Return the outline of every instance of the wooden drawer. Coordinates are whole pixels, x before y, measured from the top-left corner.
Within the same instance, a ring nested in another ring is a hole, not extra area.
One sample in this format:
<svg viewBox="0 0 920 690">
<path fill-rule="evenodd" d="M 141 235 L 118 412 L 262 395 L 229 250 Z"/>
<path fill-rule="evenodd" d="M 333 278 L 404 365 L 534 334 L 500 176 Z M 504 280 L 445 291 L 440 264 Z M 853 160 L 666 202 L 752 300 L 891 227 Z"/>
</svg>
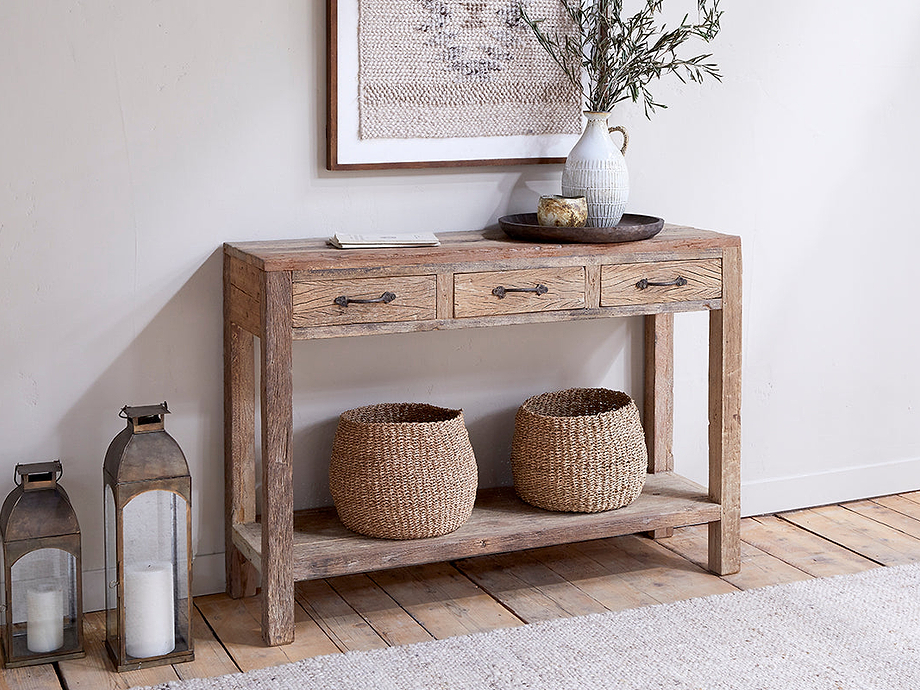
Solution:
<svg viewBox="0 0 920 690">
<path fill-rule="evenodd" d="M 609 265 L 601 266 L 601 307 L 668 302 L 687 302 L 721 298 L 722 271 L 720 259 L 691 260 Z"/>
<path fill-rule="evenodd" d="M 314 280 L 299 277 L 295 272 L 293 286 L 293 327 L 299 327 L 424 320 L 436 319 L 436 275 L 372 278 Z M 371 303 L 354 303 L 349 300 L 378 300 L 387 293 L 394 296 L 385 300 Z"/>
<path fill-rule="evenodd" d="M 454 275 L 454 316 L 458 318 L 578 309 L 586 308 L 585 295 L 586 287 L 584 266 L 513 270 L 495 272 L 461 273 Z M 522 289 L 530 290 L 527 292 L 517 292 Z"/>
</svg>

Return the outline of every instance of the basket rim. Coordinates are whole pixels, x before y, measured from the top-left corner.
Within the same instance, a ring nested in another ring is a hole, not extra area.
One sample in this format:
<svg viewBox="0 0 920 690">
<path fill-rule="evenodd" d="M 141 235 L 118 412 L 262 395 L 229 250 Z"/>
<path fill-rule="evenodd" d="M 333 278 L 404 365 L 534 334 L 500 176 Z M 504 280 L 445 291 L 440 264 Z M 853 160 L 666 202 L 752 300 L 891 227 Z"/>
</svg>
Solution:
<svg viewBox="0 0 920 690">
<path fill-rule="evenodd" d="M 340 414 L 340 421 L 358 425 L 371 426 L 386 426 L 390 427 L 401 426 L 435 425 L 453 422 L 464 417 L 462 408 L 449 408 L 421 402 L 389 402 L 387 403 L 379 403 L 357 407 L 345 411 Z M 384 409 L 389 409 L 395 407 L 409 409 L 422 409 L 444 414 L 444 418 L 431 420 L 416 420 L 396 421 L 380 419 L 361 419 L 356 416 L 360 414 L 372 414 Z"/>
<path fill-rule="evenodd" d="M 619 413 L 631 405 L 635 405 L 634 399 L 625 392 L 599 387 L 574 387 L 558 391 L 545 392 L 528 398 L 521 406 L 520 410 L 530 415 L 546 419 L 564 420 L 595 417 Z M 538 409 L 533 409 L 536 405 L 551 397 L 560 396 L 566 394 L 582 394 L 584 393 L 598 393 L 618 399 L 620 404 L 599 411 L 579 414 L 568 414 L 562 415 L 550 414 Z"/>
</svg>

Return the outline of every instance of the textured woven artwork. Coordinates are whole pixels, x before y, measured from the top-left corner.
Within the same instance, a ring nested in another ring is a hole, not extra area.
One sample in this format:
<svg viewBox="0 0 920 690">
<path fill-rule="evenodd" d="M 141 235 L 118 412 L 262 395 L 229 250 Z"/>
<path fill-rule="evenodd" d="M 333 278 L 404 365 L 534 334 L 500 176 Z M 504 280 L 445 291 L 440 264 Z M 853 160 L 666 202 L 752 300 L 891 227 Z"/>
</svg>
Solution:
<svg viewBox="0 0 920 690">
<path fill-rule="evenodd" d="M 364 139 L 389 138 L 441 138 L 553 134 L 577 134 L 580 130 L 580 96 L 520 19 L 519 0 L 358 0 L 359 138 Z M 546 18 L 546 29 L 566 26 L 558 1 L 552 0 L 524 0 L 530 16 Z"/>
</svg>

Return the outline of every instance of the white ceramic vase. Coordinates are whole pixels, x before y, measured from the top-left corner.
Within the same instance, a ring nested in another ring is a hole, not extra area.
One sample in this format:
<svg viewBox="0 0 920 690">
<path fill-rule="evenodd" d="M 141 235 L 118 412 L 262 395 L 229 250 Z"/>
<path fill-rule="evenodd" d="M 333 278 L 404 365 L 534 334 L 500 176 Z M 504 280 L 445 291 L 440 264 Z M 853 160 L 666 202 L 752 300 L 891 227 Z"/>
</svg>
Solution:
<svg viewBox="0 0 920 690">
<path fill-rule="evenodd" d="M 628 173 L 624 156 L 628 143 L 628 135 L 624 127 L 608 127 L 607 120 L 610 113 L 598 112 L 584 112 L 587 122 L 584 132 L 567 157 L 562 173 L 562 192 L 564 196 L 583 196 L 587 199 L 588 213 L 586 225 L 590 227 L 612 227 L 618 224 L 625 210 L 629 191 Z M 620 131 L 623 136 L 622 148 L 616 145 L 609 134 L 614 131 Z"/>
</svg>

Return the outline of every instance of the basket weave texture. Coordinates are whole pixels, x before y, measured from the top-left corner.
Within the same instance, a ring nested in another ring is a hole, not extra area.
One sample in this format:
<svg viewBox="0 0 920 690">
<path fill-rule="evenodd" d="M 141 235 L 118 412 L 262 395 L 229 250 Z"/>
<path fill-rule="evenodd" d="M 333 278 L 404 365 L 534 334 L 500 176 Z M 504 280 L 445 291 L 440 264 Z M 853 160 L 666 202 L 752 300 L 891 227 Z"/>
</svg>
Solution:
<svg viewBox="0 0 920 690">
<path fill-rule="evenodd" d="M 461 411 L 419 403 L 386 403 L 347 410 L 340 417 L 334 439 L 329 471 L 330 489 L 339 517 L 344 525 L 354 531 L 368 536 L 393 539 L 408 539 L 438 536 L 454 531 L 470 518 L 475 500 L 478 477 L 476 462 Z"/>
<path fill-rule="evenodd" d="M 515 490 L 525 502 L 547 510 L 592 513 L 624 507 L 636 499 L 644 486 L 648 460 L 647 450 L 638 408 L 626 393 L 599 388 L 577 388 L 542 394 L 528 399 L 519 409 L 516 416 L 511 461 Z"/>
</svg>

